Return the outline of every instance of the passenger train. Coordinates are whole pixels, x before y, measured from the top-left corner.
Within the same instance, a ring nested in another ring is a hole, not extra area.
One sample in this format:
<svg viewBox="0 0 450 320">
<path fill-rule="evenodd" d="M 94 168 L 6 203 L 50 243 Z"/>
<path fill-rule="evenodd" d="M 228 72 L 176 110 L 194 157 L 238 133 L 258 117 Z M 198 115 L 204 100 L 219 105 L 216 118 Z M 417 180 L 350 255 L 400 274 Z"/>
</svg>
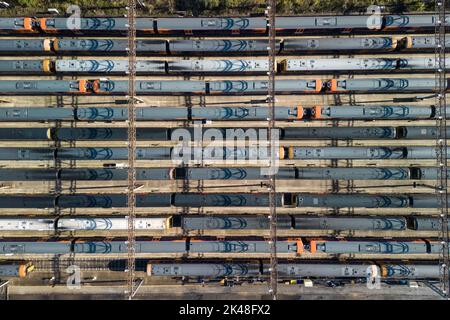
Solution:
<svg viewBox="0 0 450 320">
<path fill-rule="evenodd" d="M 284 59 L 278 65 L 278 73 L 288 74 L 302 72 L 314 73 L 357 72 L 382 72 L 393 71 L 434 72 L 437 67 L 435 56 L 431 57 L 393 58 L 343 58 L 299 59 Z M 184 74 L 266 74 L 269 70 L 269 64 L 267 59 L 224 59 L 216 60 L 136 60 L 136 73 L 144 75 Z M 119 74 L 126 74 L 129 68 L 127 60 L 95 59 L 59 59 L 55 60 L 46 59 L 42 60 L 0 60 L 0 74 L 19 74 L 23 75 L 44 74 L 102 74 L 106 75 Z M 450 58 L 446 58 L 445 64 L 450 66 Z"/>
<path fill-rule="evenodd" d="M 359 93 L 381 93 L 436 92 L 436 78 L 359 78 L 357 79 L 333 79 L 324 82 L 320 79 L 304 80 L 297 79 L 293 80 L 275 80 L 275 93 L 280 94 L 306 94 L 352 92 Z M 162 80 L 158 81 L 136 80 L 136 93 L 140 95 L 239 95 L 245 94 L 258 95 L 266 95 L 268 88 L 268 80 L 224 80 L 220 81 L 180 80 Z M 128 92 L 128 82 L 123 80 L 98 79 L 100 80 L 0 80 L 0 94 L 25 95 L 122 95 Z M 449 79 L 446 79 L 444 86 L 445 90 L 449 89 Z"/>
<path fill-rule="evenodd" d="M 338 159 L 436 159 L 438 147 L 418 146 L 405 147 L 401 146 L 365 147 L 303 147 L 289 146 L 279 148 L 276 152 L 275 157 L 280 160 L 311 160 L 321 159 L 325 160 Z M 269 159 L 266 147 L 224 147 L 220 146 L 196 147 L 174 146 L 176 147 L 136 147 L 136 160 L 172 160 L 181 163 L 189 163 L 195 160 L 214 161 L 264 161 Z M 0 152 L 0 160 L 13 160 L 17 161 L 38 160 L 46 161 L 51 160 L 128 160 L 128 149 L 120 147 L 109 148 L 105 147 L 55 148 L 11 148 L 1 147 Z"/>
<path fill-rule="evenodd" d="M 277 55 L 293 55 L 299 53 L 321 54 L 350 52 L 369 53 L 400 51 L 412 51 L 429 52 L 435 50 L 435 36 L 428 36 L 414 35 L 410 36 L 357 37 L 323 38 L 292 38 L 280 39 L 276 41 Z M 19 51 L 24 55 L 49 55 L 53 54 L 60 55 L 104 55 L 113 56 L 126 55 L 127 40 L 113 39 L 106 39 L 52 38 L 38 39 L 32 38 L 20 38 L 16 39 L 0 39 L 0 55 L 12 55 Z M 137 55 L 147 56 L 158 55 L 261 55 L 267 55 L 267 41 L 260 39 L 212 39 L 190 40 L 149 40 L 137 39 L 136 44 Z M 446 47 L 450 49 L 450 39 L 446 37 Z"/>
<path fill-rule="evenodd" d="M 372 17 L 368 15 L 338 16 L 305 16 L 277 17 L 275 25 L 276 32 L 281 35 L 298 35 L 323 33 L 330 34 L 397 32 L 415 32 L 434 31 L 438 16 L 426 14 L 417 14 L 395 15 L 386 14 L 381 16 L 379 22 L 368 25 Z M 265 35 L 268 31 L 268 19 L 264 17 L 211 17 L 189 18 L 153 18 L 137 17 L 136 22 L 136 28 L 138 35 L 188 36 L 210 36 Z M 8 35 L 13 34 L 57 34 L 80 35 L 126 35 L 128 28 L 128 19 L 121 17 L 81 17 L 76 25 L 71 18 L 53 17 L 34 18 L 30 17 L 18 17 L 16 18 L 0 18 L 0 33 Z"/>
<path fill-rule="evenodd" d="M 278 254 L 286 254 L 292 256 L 307 254 L 313 256 L 323 254 L 387 254 L 391 255 L 430 254 L 436 255 L 441 252 L 442 244 L 438 241 L 424 239 L 420 240 L 397 239 L 393 240 L 361 240 L 351 239 L 346 241 L 318 239 L 307 239 L 297 238 L 295 239 L 279 239 L 276 244 Z M 192 255 L 217 254 L 221 256 L 225 254 L 241 254 L 245 255 L 252 254 L 270 254 L 270 247 L 269 242 L 262 239 L 228 240 L 203 239 L 187 238 L 183 240 L 169 240 L 162 238 L 146 240 L 137 240 L 135 244 L 136 254 L 169 254 Z M 127 254 L 127 245 L 125 241 L 116 240 L 106 241 L 89 241 L 76 239 L 72 241 L 47 241 L 37 242 L 18 240 L 20 241 L 0 241 L 0 255 L 12 255 L 31 254 L 35 255 L 92 254 Z"/>
<path fill-rule="evenodd" d="M 163 94 L 180 95 L 227 95 L 250 94 L 258 95 L 267 94 L 268 86 L 268 81 L 264 80 L 224 80 L 220 81 L 180 80 L 164 80 L 158 81 L 136 80 L 135 85 L 137 94 L 142 95 L 159 95 Z M 120 80 L 98 79 L 99 80 L 0 80 L 0 94 L 35 95 L 47 95 L 51 94 L 62 95 L 86 95 L 90 94 L 99 95 L 125 95 L 128 91 L 128 81 L 124 80 Z M 322 81 L 317 79 L 311 80 L 276 80 L 275 89 L 278 94 L 307 93 L 318 93 L 322 91 L 323 85 Z M 424 78 L 424 83 L 419 79 L 413 79 L 410 86 L 405 85 L 398 89 L 404 91 L 414 90 L 421 91 L 432 83 Z M 428 87 L 426 91 L 434 91 L 434 82 L 432 87 Z M 411 80 L 401 79 L 407 83 Z M 381 81 L 379 85 L 385 85 Z"/>
<path fill-rule="evenodd" d="M 442 226 L 441 219 L 437 217 L 425 216 L 326 216 L 284 215 L 280 214 L 277 218 L 277 228 L 281 230 L 332 230 L 339 231 L 343 230 L 388 231 L 403 231 L 407 230 L 422 231 L 440 231 Z M 145 218 L 139 217 L 135 218 L 135 230 L 140 231 L 161 231 L 179 228 L 184 231 L 209 230 L 268 230 L 270 226 L 268 217 L 263 215 L 168 215 L 170 216 Z M 65 217 L 46 217 L 42 218 L 24 217 L 6 217 L 0 218 L 0 231 L 6 232 L 11 231 L 63 232 L 68 231 L 128 231 L 128 217 Z"/>
<path fill-rule="evenodd" d="M 384 280 L 393 279 L 438 279 L 440 274 L 440 267 L 436 264 L 413 264 L 391 263 L 366 264 L 327 263 L 303 262 L 301 263 L 278 263 L 277 270 L 279 279 L 298 279 L 313 278 L 324 279 L 367 278 L 379 277 Z M 259 261 L 250 263 L 158 263 L 147 263 L 147 274 L 151 277 L 158 277 L 162 276 L 171 277 L 195 277 L 205 279 L 225 278 L 256 279 L 264 279 L 268 277 L 270 273 L 268 264 Z"/>
<path fill-rule="evenodd" d="M 276 179 L 281 180 L 404 180 L 436 180 L 439 175 L 439 169 L 434 167 L 335 167 L 318 168 L 314 167 L 280 167 L 276 174 Z M 244 167 L 240 168 L 214 167 L 193 168 L 187 167 L 176 167 L 172 168 L 136 168 L 136 179 L 141 181 L 154 180 L 263 180 L 269 177 L 260 167 Z M 52 181 L 56 179 L 63 181 L 114 181 L 127 179 L 127 169 L 112 168 L 38 169 L 2 169 L 0 171 L 0 181 Z M 446 174 L 450 177 L 450 171 Z"/>
<path fill-rule="evenodd" d="M 336 119 L 359 120 L 398 120 L 435 119 L 438 109 L 434 106 L 385 105 L 365 106 L 324 106 L 304 107 L 300 105 L 295 107 L 277 106 L 275 110 L 275 119 L 292 121 L 307 120 L 322 120 Z M 137 121 L 204 120 L 232 121 L 237 120 L 266 120 L 270 114 L 267 106 L 217 106 L 208 106 L 207 108 L 197 107 L 188 108 L 178 107 L 136 107 L 136 117 Z M 1 107 L 0 112 L 0 121 L 53 121 L 57 120 L 70 121 L 123 121 L 128 119 L 128 109 L 121 107 L 79 107 L 75 108 L 27 107 Z M 407 132 L 399 133 L 399 136 L 410 135 L 417 137 L 418 135 L 414 127 L 408 127 Z M 344 128 L 324 128 L 320 130 L 344 130 Z M 150 129 L 138 129 L 138 132 L 154 132 Z M 310 129 L 293 128 L 291 132 Z M 50 131 L 47 135 L 58 134 L 58 131 Z M 161 138 L 167 137 L 171 129 L 168 129 L 167 134 Z M 450 115 L 450 108 L 447 108 L 447 115 Z M 316 131 L 316 136 L 321 134 Z M 155 130 L 155 134 L 161 131 Z"/>
<path fill-rule="evenodd" d="M 330 194 L 310 193 L 277 193 L 276 198 L 276 206 L 291 208 L 347 208 L 351 207 L 368 208 L 439 208 L 439 198 L 428 194 L 375 194 L 351 193 L 347 194 L 337 193 Z M 157 208 L 178 207 L 267 207 L 269 203 L 268 194 L 264 193 L 141 193 L 137 195 L 136 207 L 153 207 Z M 127 203 L 126 194 L 119 194 L 71 194 L 53 195 L 49 194 L 33 195 L 0 195 L 0 208 L 20 208 L 24 209 L 31 208 L 39 209 L 62 208 L 117 208 L 126 207 Z"/>
<path fill-rule="evenodd" d="M 436 139 L 437 131 L 436 127 L 426 126 L 400 126 L 396 127 L 390 126 L 384 126 L 382 127 L 295 127 L 278 128 L 274 130 L 277 134 L 280 140 L 300 140 L 341 139 L 368 140 L 381 139 L 385 140 L 398 139 Z M 80 127 L 74 128 L 58 128 L 54 127 L 46 128 L 17 128 L 0 128 L 0 140 L 37 140 L 60 141 L 80 141 L 84 140 L 107 141 L 119 141 L 127 139 L 127 129 L 123 128 L 110 128 L 94 127 L 84 128 Z M 175 140 L 180 132 L 188 133 L 193 140 L 196 132 L 193 127 L 180 127 L 178 128 L 137 128 L 137 139 L 149 141 L 168 141 Z M 224 139 L 251 140 L 262 140 L 267 138 L 266 131 L 262 128 L 221 128 L 213 127 L 214 133 L 220 133 Z M 202 127 L 201 132 L 202 136 L 212 128 Z M 450 135 L 450 128 L 447 128 L 447 134 Z"/>
</svg>

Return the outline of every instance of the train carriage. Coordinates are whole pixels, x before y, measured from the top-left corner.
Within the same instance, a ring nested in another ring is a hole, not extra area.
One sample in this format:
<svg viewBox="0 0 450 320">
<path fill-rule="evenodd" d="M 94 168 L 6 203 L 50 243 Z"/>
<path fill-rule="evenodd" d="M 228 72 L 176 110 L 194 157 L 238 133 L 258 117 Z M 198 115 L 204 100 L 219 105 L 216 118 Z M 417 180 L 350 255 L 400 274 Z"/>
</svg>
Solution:
<svg viewBox="0 0 450 320">
<path fill-rule="evenodd" d="M 409 79 L 401 78 L 375 78 L 373 79 L 343 79 L 345 80 L 336 79 L 330 80 L 327 85 L 330 92 L 407 92 L 434 92 L 436 89 L 436 83 L 434 78 L 407 78 Z M 449 85 L 447 79 L 446 84 L 446 90 L 448 90 Z"/>
<path fill-rule="evenodd" d="M 79 73 L 84 74 L 101 73 L 110 74 L 117 73 L 124 74 L 128 72 L 128 66 L 129 64 L 127 60 L 81 60 L 75 59 L 69 60 L 63 59 L 65 60 L 58 60 L 54 61 L 54 68 L 56 73 Z M 136 72 L 142 74 L 162 74 L 166 73 L 166 61 L 136 60 Z"/>
<path fill-rule="evenodd" d="M 316 139 L 356 139 L 360 140 L 383 139 L 432 139 L 436 137 L 436 127 L 424 127 L 402 126 L 396 127 L 388 126 L 383 127 L 354 127 L 350 128 L 342 127 L 329 127 L 277 128 L 275 131 L 279 136 L 281 140 Z M 127 138 L 126 129 L 122 128 L 97 128 L 16 128 L 0 129 L 0 140 L 47 140 L 62 141 L 85 140 L 122 140 Z M 181 133 L 190 135 L 192 140 L 195 135 L 195 130 L 191 128 L 182 127 L 170 129 L 158 128 L 137 128 L 137 140 L 160 141 L 166 141 L 171 140 L 176 137 Z M 237 129 L 236 128 L 214 128 L 214 132 L 222 134 L 223 137 L 229 137 L 235 139 L 258 139 L 264 132 L 256 128 Z M 201 131 L 202 134 L 206 133 L 209 128 L 206 128 Z M 447 129 L 450 135 L 450 128 Z"/>
<path fill-rule="evenodd" d="M 353 58 L 345 59 L 339 58 L 341 59 L 293 59 L 283 60 L 281 63 L 281 72 L 322 72 L 351 71 L 358 71 L 397 70 L 397 63 L 398 59 L 394 58 Z"/>
<path fill-rule="evenodd" d="M 437 243 L 431 243 L 424 241 L 390 241 L 343 241 L 313 240 L 315 241 L 311 241 L 311 252 L 314 253 L 348 254 L 418 254 L 437 253 L 439 252 Z"/>
<path fill-rule="evenodd" d="M 0 39 L 0 54 L 5 55 L 15 55 L 18 51 L 22 55 L 33 54 L 40 55 L 45 54 L 49 54 L 53 53 L 52 39 L 38 39 L 27 38 L 23 39 Z"/>
<path fill-rule="evenodd" d="M 337 53 L 349 51 L 376 52 L 394 51 L 397 47 L 397 39 L 390 37 L 357 37 L 355 38 L 288 38 L 283 40 L 282 53 L 310 52 L 316 54 L 330 52 L 337 52 Z"/>
<path fill-rule="evenodd" d="M 359 31 L 367 31 L 368 27 L 368 20 L 369 16 L 306 16 L 302 17 L 276 17 L 276 28 L 277 34 L 291 34 L 298 35 L 324 32 L 324 31 L 333 33 L 335 32 L 339 33 L 343 31 L 347 33 Z M 380 30 L 381 28 L 381 24 L 375 29 Z"/>
<path fill-rule="evenodd" d="M 440 274 L 439 265 L 407 264 L 384 263 L 374 264 L 314 263 L 279 263 L 277 267 L 279 278 L 295 279 L 300 278 L 340 279 L 343 278 L 372 278 L 380 275 L 382 279 L 438 279 Z M 160 276 L 183 277 L 222 278 L 227 277 L 250 278 L 259 278 L 270 274 L 269 265 L 260 263 L 166 263 L 162 264 L 156 263 L 147 263 L 147 275 L 156 277 Z"/>
<path fill-rule="evenodd" d="M 16 277 L 23 278 L 33 271 L 35 267 L 32 262 L 7 262 L 5 263 L 1 263 L 0 266 L 0 279 L 2 279 L 12 277 Z"/>
<path fill-rule="evenodd" d="M 226 60 L 186 60 L 168 61 L 168 73 L 218 73 L 260 73 L 267 72 L 269 68 L 268 65 L 268 60 L 259 59 L 259 60 L 228 59 Z"/>
<path fill-rule="evenodd" d="M 56 80 L 58 81 L 50 80 L 0 80 L 0 94 L 26 94 L 30 95 L 53 94 L 84 94 L 88 92 L 89 88 L 89 83 L 84 80 Z"/>
<path fill-rule="evenodd" d="M 426 119 L 434 118 L 435 112 L 434 106 L 426 107 L 399 105 L 394 105 L 390 106 L 317 106 L 311 110 L 311 117 L 315 119 L 359 119 L 363 120 L 368 119 Z"/>
<path fill-rule="evenodd" d="M 267 24 L 265 17 L 241 18 L 217 18 L 213 17 L 209 18 L 157 18 L 157 34 L 174 35 L 183 35 L 187 36 L 196 35 L 206 35 L 223 36 L 238 35 L 252 33 L 260 33 L 264 34 L 266 32 Z"/>
<path fill-rule="evenodd" d="M 24 34 L 37 33 L 36 26 L 36 22 L 34 19 L 27 17 L 18 17 L 16 18 L 0 18 L 0 34 L 6 34 L 15 33 Z"/>
<path fill-rule="evenodd" d="M 209 54 L 253 54 L 267 54 L 267 47 L 268 45 L 266 40 L 252 39 L 238 40 L 240 39 L 210 39 L 205 40 L 172 40 L 168 41 L 168 53 L 173 54 L 186 54 L 186 53 L 198 55 Z M 282 47 L 281 40 L 276 40 L 276 48 L 279 52 Z"/>
<path fill-rule="evenodd" d="M 106 18 L 94 17 L 92 18 L 80 18 L 76 19 L 72 18 L 43 18 L 39 19 L 39 27 L 42 32 L 46 33 L 85 34 L 104 34 L 108 32 L 115 33 L 126 33 L 128 29 L 127 24 L 129 19 L 125 18 Z M 136 20 L 136 28 L 142 31 L 151 28 L 153 31 L 153 19 L 149 18 L 140 18 Z"/>
<path fill-rule="evenodd" d="M 410 50 L 427 50 L 434 51 L 436 47 L 436 40 L 434 36 L 420 36 L 412 35 L 401 39 L 401 44 L 403 49 Z M 447 51 L 450 46 L 450 38 L 447 37 L 445 40 L 445 45 Z"/>
</svg>

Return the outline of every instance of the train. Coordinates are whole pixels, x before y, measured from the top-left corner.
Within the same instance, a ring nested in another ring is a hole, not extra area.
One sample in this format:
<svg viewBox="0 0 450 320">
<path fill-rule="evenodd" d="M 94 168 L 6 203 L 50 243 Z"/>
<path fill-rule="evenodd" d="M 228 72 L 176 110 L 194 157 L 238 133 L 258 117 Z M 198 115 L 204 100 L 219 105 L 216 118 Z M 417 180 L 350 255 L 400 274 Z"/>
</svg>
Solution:
<svg viewBox="0 0 450 320">
<path fill-rule="evenodd" d="M 276 64 L 277 72 L 285 74 L 300 72 L 318 73 L 345 72 L 362 72 L 411 71 L 418 72 L 425 71 L 434 72 L 437 67 L 435 56 L 431 57 L 393 58 L 357 58 L 285 59 Z M 209 60 L 137 60 L 135 65 L 136 73 L 144 75 L 171 74 L 265 74 L 269 71 L 269 64 L 267 59 L 229 59 Z M 0 60 L 0 74 L 22 74 L 26 75 L 37 74 L 102 74 L 106 75 L 115 74 L 126 74 L 129 68 L 127 60 L 95 59 L 59 59 L 55 60 L 46 59 L 42 60 Z M 450 58 L 446 58 L 445 64 L 450 66 Z"/>
<path fill-rule="evenodd" d="M 435 51 L 435 36 L 429 36 L 411 35 L 409 36 L 361 37 L 319 38 L 296 38 L 276 39 L 276 45 L 277 55 L 304 53 L 320 54 L 350 52 L 370 53 L 400 51 Z M 128 45 L 127 40 L 115 39 L 89 39 L 67 38 L 47 38 L 43 39 L 27 38 L 23 39 L 0 39 L 0 55 L 11 55 L 20 51 L 22 55 L 100 55 L 127 55 L 126 49 Z M 136 44 L 136 53 L 143 56 L 160 55 L 181 55 L 185 54 L 194 55 L 267 55 L 267 41 L 259 39 L 232 39 L 168 40 L 147 40 L 137 39 Z M 446 47 L 450 49 L 450 39 L 446 37 Z"/>
<path fill-rule="evenodd" d="M 383 263 L 373 264 L 317 263 L 278 263 L 277 267 L 277 271 L 279 279 L 301 279 L 308 278 L 331 279 L 354 278 L 372 278 L 378 276 L 383 280 L 390 279 L 438 279 L 440 276 L 440 267 L 436 264 L 423 264 Z M 151 277 L 195 277 L 204 279 L 227 278 L 239 278 L 243 279 L 250 278 L 256 279 L 265 278 L 270 274 L 269 270 L 270 266 L 262 261 L 248 263 L 147 263 L 147 275 Z"/>
<path fill-rule="evenodd" d="M 288 208 L 348 208 L 352 207 L 365 208 L 436 208 L 440 207 L 438 197 L 428 194 L 393 194 L 335 193 L 331 194 L 309 193 L 277 193 L 275 202 L 277 206 Z M 137 194 L 136 207 L 153 207 L 157 208 L 178 207 L 184 208 L 209 207 L 267 207 L 269 203 L 268 193 L 145 193 Z M 126 194 L 119 194 L 71 194 L 53 195 L 49 194 L 31 195 L 0 195 L 0 208 L 42 209 L 59 208 L 122 208 L 127 206 L 127 199 Z"/>
<path fill-rule="evenodd" d="M 436 180 L 439 176 L 439 168 L 433 167 L 347 167 L 340 168 L 336 167 L 316 168 L 312 167 L 280 167 L 275 174 L 277 180 L 398 180 Z M 150 180 L 259 180 L 268 179 L 268 175 L 259 167 L 245 167 L 240 168 L 224 167 L 191 168 L 186 167 L 169 167 L 164 168 L 136 168 L 136 179 L 145 181 Z M 128 169 L 114 168 L 88 168 L 36 169 L 27 168 L 23 169 L 0 169 L 0 181 L 53 181 L 57 179 L 61 181 L 108 181 L 127 180 Z M 450 177 L 450 171 L 447 171 L 446 175 Z"/>
<path fill-rule="evenodd" d="M 277 128 L 273 130 L 281 140 L 337 139 L 360 140 L 370 140 L 381 139 L 385 140 L 396 139 L 436 139 L 437 131 L 436 127 L 426 126 L 384 126 L 382 127 L 295 127 Z M 75 128 L 64 127 L 36 128 L 0 128 L 0 140 L 33 140 L 56 141 L 79 141 L 83 140 L 108 141 L 121 141 L 127 139 L 127 129 L 123 128 L 111 128 L 95 127 L 83 128 L 79 127 Z M 180 132 L 188 133 L 193 140 L 197 133 L 193 127 L 180 127 L 178 128 L 137 128 L 136 135 L 138 140 L 157 141 L 172 141 L 172 138 L 176 138 Z M 264 140 L 267 132 L 262 128 L 216 128 L 203 128 L 199 130 L 202 137 L 210 130 L 216 133 L 220 132 L 224 139 L 229 140 L 230 138 L 240 140 L 248 139 L 259 140 Z M 450 135 L 450 127 L 447 127 L 447 134 Z"/>
<path fill-rule="evenodd" d="M 344 119 L 351 120 L 399 120 L 436 119 L 438 109 L 434 106 L 418 106 L 398 105 L 348 106 L 323 106 L 305 107 L 299 106 L 293 107 L 277 106 L 275 110 L 275 119 L 280 120 L 295 121 Z M 258 120 L 267 120 L 269 112 L 268 106 L 208 106 L 207 108 L 197 107 L 188 108 L 178 107 L 136 107 L 136 117 L 137 121 L 209 120 L 228 121 L 243 120 L 247 121 Z M 16 122 L 27 121 L 123 121 L 128 119 L 128 109 L 121 107 L 86 107 L 68 108 L 60 107 L 56 108 L 48 107 L 1 107 L 0 112 L 0 121 L 12 121 Z M 403 130 L 398 136 L 407 136 L 416 131 L 413 127 L 407 127 L 407 131 Z M 324 127 L 319 131 L 324 132 L 333 129 L 333 134 L 338 134 L 336 130 L 345 130 L 341 128 L 330 128 Z M 47 136 L 57 135 L 59 133 L 50 131 Z M 450 116 L 450 108 L 448 106 L 446 114 Z M 168 129 L 166 137 L 171 133 L 173 129 Z M 315 135 L 319 137 L 320 133 L 316 130 Z M 300 127 L 291 130 L 301 131 Z M 421 134 L 414 133 L 416 137 Z M 314 130 L 308 128 L 302 130 Z M 152 132 L 149 128 L 146 132 Z M 426 132 L 432 132 L 431 128 Z"/>
<path fill-rule="evenodd" d="M 395 92 L 432 92 L 436 91 L 436 80 L 429 78 L 412 78 L 408 79 L 404 78 L 369 78 L 363 79 L 357 78 L 359 79 L 333 79 L 326 82 L 326 91 L 334 93 L 351 92 L 380 92 L 384 93 Z M 447 91 L 450 86 L 449 79 L 445 79 L 444 89 Z"/>
<path fill-rule="evenodd" d="M 403 72 L 410 71 L 418 72 L 423 71 L 427 71 L 434 72 L 438 66 L 435 57 L 409 57 L 407 58 L 341 58 L 287 59 L 281 60 L 278 66 L 278 72 L 287 74 L 296 72 L 321 73 L 325 73 L 348 72 L 352 73 L 361 72 L 386 72 L 399 71 Z M 450 63 L 450 59 L 446 58 L 446 62 Z"/>
<path fill-rule="evenodd" d="M 264 80 L 225 80 L 221 81 L 179 80 L 165 80 L 157 81 L 135 80 L 136 93 L 142 95 L 158 95 L 162 94 L 183 95 L 223 95 L 254 94 L 256 95 L 267 94 L 268 86 L 268 81 Z M 128 81 L 124 80 L 120 80 L 98 79 L 99 80 L 0 80 L 0 94 L 39 95 L 39 94 L 76 95 L 84 94 L 107 95 L 122 95 L 128 93 Z M 306 93 L 318 93 L 322 91 L 323 85 L 322 81 L 318 79 L 312 80 L 277 80 L 275 85 L 277 94 Z M 403 90 L 420 90 L 413 85 Z M 413 79 L 414 84 L 420 84 L 420 79 Z"/>
<path fill-rule="evenodd" d="M 441 242 L 427 239 L 415 240 L 402 239 L 388 240 L 359 240 L 351 239 L 343 241 L 339 240 L 307 239 L 305 238 L 280 239 L 276 242 L 277 254 L 301 255 L 306 253 L 311 255 L 322 254 L 406 254 L 439 254 L 443 248 Z M 250 240 L 232 239 L 223 240 L 186 238 L 182 240 L 173 240 L 161 238 L 145 240 L 136 240 L 135 245 L 136 254 L 200 254 L 270 254 L 270 245 L 268 241 L 261 239 Z M 20 241 L 0 241 L 0 255 L 6 255 L 31 254 L 35 255 L 50 254 L 127 254 L 127 243 L 121 240 L 89 241 L 77 239 L 70 241 L 47 241 L 37 242 L 18 240 Z"/>
<path fill-rule="evenodd" d="M 30 273 L 34 270 L 34 265 L 30 262 L 9 262 L 5 263 L 0 263 L 0 279 L 13 277 L 17 277 L 24 278 Z"/>
<path fill-rule="evenodd" d="M 285 230 L 331 230 L 400 231 L 410 230 L 419 231 L 440 231 L 442 227 L 441 218 L 426 216 L 307 216 L 289 214 L 291 215 L 278 215 L 277 220 L 277 228 Z M 180 228 L 185 231 L 206 230 L 268 230 L 270 226 L 268 217 L 263 215 L 210 215 L 206 216 L 200 215 L 171 215 L 162 217 L 143 218 L 139 217 L 135 218 L 135 229 L 139 231 L 158 231 L 169 230 L 173 228 Z M 122 231 L 128 230 L 128 218 L 117 217 L 50 217 L 40 218 L 18 217 L 6 217 L 0 218 L 0 231 L 37 231 L 42 232 L 83 231 L 103 231 L 107 230 Z"/>
<path fill-rule="evenodd" d="M 347 92 L 364 93 L 372 93 L 381 92 L 385 93 L 436 92 L 436 78 L 359 78 L 357 79 L 332 79 L 324 82 L 320 79 L 302 80 L 298 79 L 292 80 L 275 80 L 275 93 L 280 94 L 292 94 L 343 93 Z M 180 80 L 162 80 L 158 81 L 136 80 L 136 94 L 143 95 L 236 95 L 241 94 L 266 95 L 268 88 L 268 80 L 224 80 L 220 81 Z M 97 80 L 0 80 L 0 94 L 7 95 L 47 95 L 51 94 L 60 95 L 122 95 L 127 93 L 128 81 L 122 80 L 99 79 Z M 450 86 L 450 79 L 445 79 L 444 90 L 448 90 Z"/>
<path fill-rule="evenodd" d="M 286 146 L 275 150 L 274 157 L 279 160 L 306 160 L 359 159 L 436 159 L 438 147 L 421 146 L 403 147 L 405 146 L 387 147 L 304 147 Z M 270 160 L 267 147 L 256 146 L 252 147 L 230 147 L 214 146 L 202 147 L 177 146 L 173 147 L 136 147 L 136 160 L 170 160 L 186 164 L 196 161 L 265 161 Z M 32 160 L 124 160 L 128 159 L 128 149 L 120 147 L 53 148 L 13 148 L 1 147 L 0 152 L 0 161 L 5 160 L 23 161 Z M 450 146 L 447 151 L 450 152 Z"/>
<path fill-rule="evenodd" d="M 69 218 L 61 217 L 59 218 L 50 217 L 46 218 L 41 218 L 37 219 L 33 218 L 26 219 L 20 218 L 0 218 L 0 231 L 48 231 L 68 231 L 83 230 L 87 231 L 92 230 L 127 230 L 128 226 L 128 219 L 123 217 L 93 218 Z M 172 218 L 135 218 L 135 230 L 164 230 L 172 228 Z"/>
<path fill-rule="evenodd" d="M 284 35 L 324 34 L 379 33 L 383 32 L 394 33 L 433 31 L 438 22 L 436 15 L 424 14 L 407 14 L 397 15 L 383 14 L 378 17 L 379 21 L 373 22 L 373 16 L 365 15 L 308 16 L 296 16 L 276 17 L 275 28 L 277 34 Z M 212 36 L 267 35 L 269 22 L 267 17 L 260 17 L 236 17 L 158 18 L 142 17 L 136 18 L 136 31 L 138 35 L 187 36 Z M 0 19 L 0 34 L 10 35 L 15 34 L 21 35 L 38 34 L 87 35 L 106 35 L 123 36 L 127 34 L 128 26 L 128 18 L 118 17 L 84 17 L 80 18 L 46 17 L 37 18 L 31 17 L 8 17 Z M 448 15 L 443 23 L 447 23 Z"/>
</svg>

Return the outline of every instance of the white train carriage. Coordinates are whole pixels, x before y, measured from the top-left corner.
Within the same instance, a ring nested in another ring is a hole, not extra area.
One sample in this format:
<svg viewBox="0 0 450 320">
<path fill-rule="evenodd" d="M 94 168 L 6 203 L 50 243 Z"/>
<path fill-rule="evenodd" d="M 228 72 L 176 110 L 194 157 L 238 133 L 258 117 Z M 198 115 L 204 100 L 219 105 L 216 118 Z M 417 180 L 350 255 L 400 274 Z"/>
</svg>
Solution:
<svg viewBox="0 0 450 320">
<path fill-rule="evenodd" d="M 62 231 L 114 230 L 128 230 L 128 220 L 126 217 L 118 218 L 90 218 L 80 217 L 78 218 L 62 218 L 58 219 L 50 218 L 45 219 L 27 218 L 0 218 L 0 231 L 53 231 L 57 230 Z M 170 228 L 172 219 L 171 217 L 157 218 L 135 218 L 135 230 L 164 230 Z"/>
<path fill-rule="evenodd" d="M 281 72 L 296 72 L 300 71 L 304 72 L 333 71 L 360 71 L 383 70 L 389 70 L 396 69 L 397 61 L 399 59 L 391 58 L 355 58 L 343 59 L 341 58 L 337 59 L 331 58 L 329 59 L 326 58 L 322 59 L 286 59 L 281 62 Z"/>
<path fill-rule="evenodd" d="M 236 59 L 225 60 L 188 60 L 168 61 L 168 69 L 169 73 L 197 72 L 226 73 L 240 73 L 244 72 L 248 73 L 255 72 L 267 72 L 269 68 L 268 61 L 267 59 L 248 60 Z"/>
<path fill-rule="evenodd" d="M 120 73 L 125 74 L 129 69 L 127 60 L 102 60 L 94 59 L 90 60 L 64 59 L 64 60 L 55 60 L 55 72 L 60 73 Z M 136 73 L 166 73 L 165 61 L 137 60 L 136 63 Z"/>
</svg>

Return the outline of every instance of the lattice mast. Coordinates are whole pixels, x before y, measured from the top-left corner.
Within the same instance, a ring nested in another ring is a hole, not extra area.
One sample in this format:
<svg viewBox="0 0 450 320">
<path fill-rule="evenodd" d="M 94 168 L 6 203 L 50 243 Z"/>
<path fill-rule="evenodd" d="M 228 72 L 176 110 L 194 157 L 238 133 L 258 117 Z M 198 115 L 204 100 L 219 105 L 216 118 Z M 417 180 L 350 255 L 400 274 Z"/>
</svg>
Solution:
<svg viewBox="0 0 450 320">
<path fill-rule="evenodd" d="M 136 193 L 135 195 L 136 181 L 135 159 L 136 151 L 136 91 L 135 87 L 136 67 L 136 0 L 128 0 L 128 51 L 128 114 L 128 168 L 127 191 L 128 222 L 127 261 L 128 278 L 127 279 L 127 298 L 131 300 L 135 292 L 135 223 Z"/>
<path fill-rule="evenodd" d="M 276 63 L 276 33 L 275 26 L 276 0 L 268 0 L 267 12 L 268 22 L 268 36 L 269 40 L 268 53 L 269 62 L 268 81 L 268 95 L 267 97 L 269 109 L 268 125 L 268 143 L 270 158 L 270 163 L 273 169 L 276 163 L 276 153 L 274 149 L 275 143 L 273 133 L 275 129 L 275 85 Z M 270 228 L 270 276 L 269 291 L 273 299 L 277 300 L 277 285 L 278 281 L 277 258 L 277 250 L 276 246 L 277 242 L 277 220 L 276 185 L 275 172 L 272 171 L 269 177 L 268 185 L 270 214 L 269 218 Z"/>
<path fill-rule="evenodd" d="M 445 63 L 446 53 L 445 41 L 446 37 L 446 25 L 445 21 L 446 9 L 446 0 L 436 0 L 436 4 L 435 37 L 435 51 L 436 71 L 435 75 L 436 85 L 436 142 L 438 175 L 437 184 L 437 195 L 439 203 L 441 228 L 439 236 L 441 241 L 440 264 L 440 284 L 443 296 L 449 298 L 449 244 L 448 215 L 448 198 L 447 163 L 447 130 L 446 119 L 447 115 L 446 108 L 446 67 Z"/>
</svg>

